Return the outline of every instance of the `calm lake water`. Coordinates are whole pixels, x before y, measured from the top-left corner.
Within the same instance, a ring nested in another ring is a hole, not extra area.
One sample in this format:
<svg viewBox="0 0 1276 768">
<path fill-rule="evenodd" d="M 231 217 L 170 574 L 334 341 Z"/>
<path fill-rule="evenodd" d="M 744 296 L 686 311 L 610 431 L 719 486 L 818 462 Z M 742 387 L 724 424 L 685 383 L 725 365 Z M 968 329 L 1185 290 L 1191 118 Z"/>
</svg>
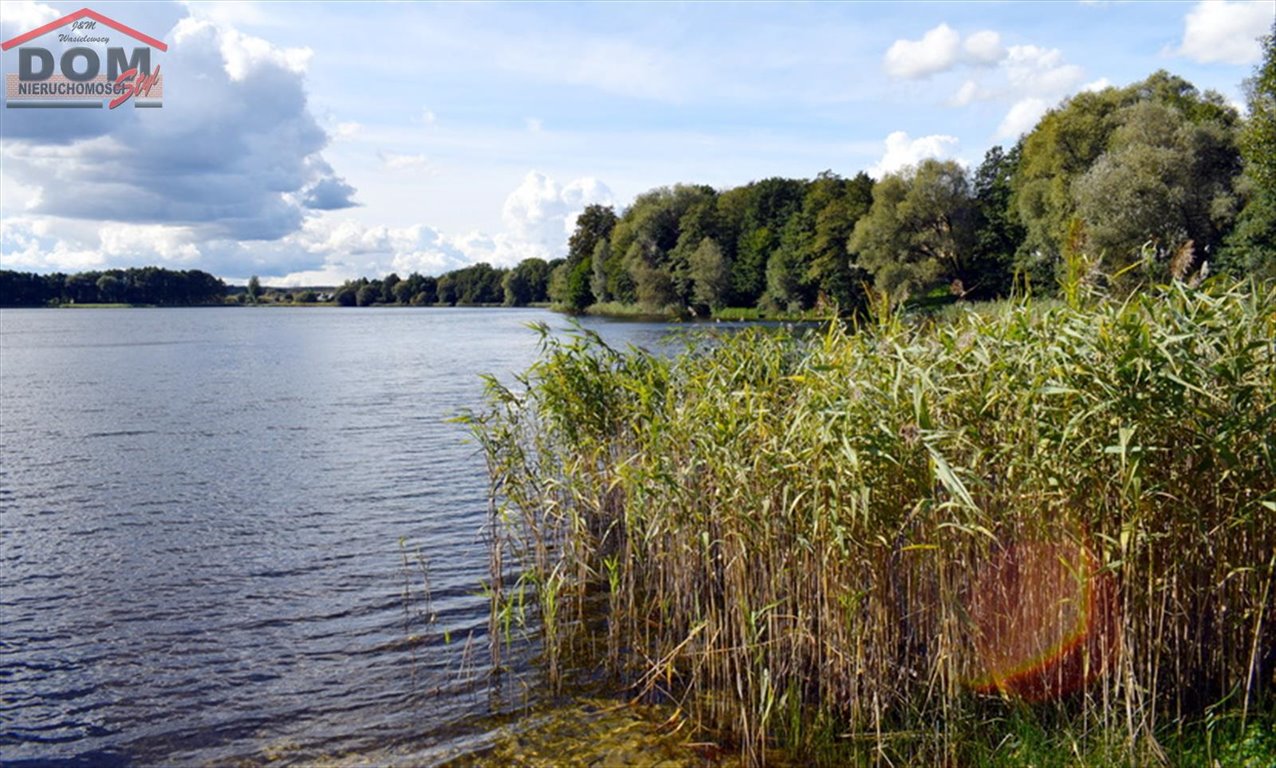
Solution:
<svg viewBox="0 0 1276 768">
<path fill-rule="evenodd" d="M 478 593 L 485 571 L 486 480 L 482 458 L 450 416 L 481 403 L 481 371 L 504 377 L 529 365 L 537 350 L 529 320 L 565 327 L 562 317 L 538 310 L 388 309 L 245 309 L 9 310 L 0 311 L 0 759 L 7 765 L 190 765 L 306 761 L 427 764 L 482 743 L 488 714 L 513 708 L 527 692 L 500 691 L 486 683 L 486 603 Z M 586 321 L 611 343 L 657 344 L 668 325 Z"/>
</svg>

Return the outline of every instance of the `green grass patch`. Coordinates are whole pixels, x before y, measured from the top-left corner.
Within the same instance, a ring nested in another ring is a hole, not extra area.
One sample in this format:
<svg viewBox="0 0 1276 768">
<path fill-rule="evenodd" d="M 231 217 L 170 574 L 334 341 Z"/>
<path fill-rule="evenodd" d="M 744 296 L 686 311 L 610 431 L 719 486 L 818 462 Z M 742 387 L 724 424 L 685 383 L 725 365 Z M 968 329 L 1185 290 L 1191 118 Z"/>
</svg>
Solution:
<svg viewBox="0 0 1276 768">
<path fill-rule="evenodd" d="M 587 307 L 584 313 L 593 316 L 632 319 L 665 320 L 678 319 L 683 316 L 684 311 L 674 307 L 654 307 L 643 304 L 631 304 L 619 302 L 599 302 Z M 554 308 L 562 311 L 561 307 Z"/>
</svg>

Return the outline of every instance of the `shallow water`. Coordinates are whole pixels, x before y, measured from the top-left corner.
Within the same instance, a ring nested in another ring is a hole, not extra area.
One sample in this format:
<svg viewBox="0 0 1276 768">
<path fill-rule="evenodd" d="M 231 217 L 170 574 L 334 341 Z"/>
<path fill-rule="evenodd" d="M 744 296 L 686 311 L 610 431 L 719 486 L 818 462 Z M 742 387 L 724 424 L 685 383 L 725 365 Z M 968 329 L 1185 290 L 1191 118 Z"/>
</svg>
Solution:
<svg viewBox="0 0 1276 768">
<path fill-rule="evenodd" d="M 523 325 L 531 320 L 566 326 L 561 317 L 540 310 L 235 308 L 128 310 L 5 310 L 0 313 L 0 757 L 6 764 L 187 765 L 314 761 L 425 764 L 492 743 L 485 718 L 516 709 L 533 693 L 492 687 L 485 675 L 487 606 L 478 591 L 487 564 L 482 541 L 487 487 L 482 458 L 450 416 L 481 401 L 480 371 L 507 377 L 535 359 L 537 335 Z M 585 321 L 612 343 L 658 344 L 668 325 Z"/>
</svg>

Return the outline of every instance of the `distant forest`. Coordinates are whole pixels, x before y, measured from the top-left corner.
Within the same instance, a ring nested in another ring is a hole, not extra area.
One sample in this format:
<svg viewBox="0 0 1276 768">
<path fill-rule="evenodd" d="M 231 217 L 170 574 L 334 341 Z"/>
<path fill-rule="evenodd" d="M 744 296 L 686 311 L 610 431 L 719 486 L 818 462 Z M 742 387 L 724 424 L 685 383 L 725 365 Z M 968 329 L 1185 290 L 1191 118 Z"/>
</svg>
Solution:
<svg viewBox="0 0 1276 768">
<path fill-rule="evenodd" d="M 154 268 L 46 275 L 0 272 L 0 305 L 114 302 L 167 305 L 232 302 L 333 303 L 342 306 L 526 305 L 546 302 L 570 312 L 714 315 L 733 308 L 773 313 L 861 309 L 874 291 L 895 301 L 985 299 L 1006 295 L 1017 285 L 1045 295 L 1078 278 L 1107 282 L 1117 291 L 1172 279 L 1196 281 L 1214 273 L 1276 279 L 1276 44 L 1267 36 L 1264 60 L 1245 84 L 1249 115 L 1244 119 L 1223 97 L 1163 71 L 1131 86 L 1077 94 L 1051 110 L 1009 150 L 996 145 L 973 170 L 951 160 L 929 159 L 875 181 L 862 171 L 849 179 L 827 171 L 810 180 L 770 178 L 726 190 L 683 184 L 649 190 L 618 214 L 612 206 L 590 205 L 578 217 L 564 257 L 550 261 L 533 257 L 508 270 L 481 263 L 442 274 L 361 278 L 330 289 L 264 289 L 254 276 L 248 287 L 229 289 L 211 274 Z"/>
<path fill-rule="evenodd" d="M 153 267 L 84 272 L 68 275 L 61 273 L 39 274 L 0 270 L 0 306 L 33 307 L 66 304 L 120 303 L 169 306 L 191 306 L 223 303 L 228 288 L 221 279 L 200 270 L 178 271 Z"/>
</svg>

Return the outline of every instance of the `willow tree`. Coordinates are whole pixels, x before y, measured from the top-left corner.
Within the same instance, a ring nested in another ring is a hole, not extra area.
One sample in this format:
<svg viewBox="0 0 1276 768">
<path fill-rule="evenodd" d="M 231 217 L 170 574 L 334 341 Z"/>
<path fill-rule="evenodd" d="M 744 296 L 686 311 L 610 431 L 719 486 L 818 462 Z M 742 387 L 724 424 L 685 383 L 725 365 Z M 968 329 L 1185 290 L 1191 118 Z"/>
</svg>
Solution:
<svg viewBox="0 0 1276 768">
<path fill-rule="evenodd" d="M 928 159 L 913 169 L 884 177 L 874 188 L 872 208 L 856 224 L 848 247 L 858 255 L 857 265 L 873 274 L 876 287 L 899 299 L 924 291 L 941 281 L 971 278 L 968 269 L 975 242 L 976 204 L 970 182 L 964 169 L 957 162 Z"/>
<path fill-rule="evenodd" d="M 1181 275 L 1192 264 L 1214 257 L 1232 226 L 1239 203 L 1234 187 L 1241 168 L 1234 124 L 1214 120 L 1190 121 L 1176 106 L 1145 100 L 1119 110 L 1108 150 L 1073 184 L 1077 214 L 1084 223 L 1085 246 L 1095 255 L 1102 255 L 1109 271 L 1117 271 L 1147 256 L 1154 278 L 1164 279 L 1172 256 L 1181 256 L 1173 270 Z"/>
</svg>

